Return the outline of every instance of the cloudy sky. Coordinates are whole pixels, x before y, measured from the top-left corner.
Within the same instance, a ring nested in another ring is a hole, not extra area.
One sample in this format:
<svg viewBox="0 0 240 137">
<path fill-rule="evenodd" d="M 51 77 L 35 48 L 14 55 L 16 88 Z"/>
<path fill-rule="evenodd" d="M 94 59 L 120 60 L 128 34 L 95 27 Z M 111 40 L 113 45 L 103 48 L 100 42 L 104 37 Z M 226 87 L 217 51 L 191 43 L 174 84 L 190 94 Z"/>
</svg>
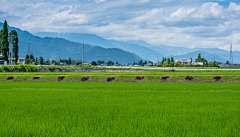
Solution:
<svg viewBox="0 0 240 137">
<path fill-rule="evenodd" d="M 6 19 L 11 26 L 34 33 L 41 31 L 46 32 L 70 32 L 95 34 L 107 39 L 124 40 L 144 40 L 149 43 L 158 45 L 162 44 L 167 45 L 192 48 L 197 47 L 217 47 L 223 49 L 229 50 L 229 45 L 233 43 L 233 50 L 240 50 L 240 0 L 215 0 L 211 1 L 205 0 L 70 0 L 1 0 L 0 5 L 0 22 L 2 22 Z"/>
</svg>

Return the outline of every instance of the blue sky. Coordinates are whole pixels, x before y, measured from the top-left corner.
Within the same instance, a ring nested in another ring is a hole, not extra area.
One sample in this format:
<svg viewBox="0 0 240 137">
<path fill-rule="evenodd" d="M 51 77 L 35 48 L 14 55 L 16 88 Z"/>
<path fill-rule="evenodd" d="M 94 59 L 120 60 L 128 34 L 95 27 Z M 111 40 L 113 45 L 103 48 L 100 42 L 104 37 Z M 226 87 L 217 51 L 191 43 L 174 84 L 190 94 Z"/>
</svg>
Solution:
<svg viewBox="0 0 240 137">
<path fill-rule="evenodd" d="M 0 21 L 2 22 L 6 19 L 10 25 L 33 33 L 41 31 L 48 32 L 61 32 L 65 33 L 70 32 L 95 34 L 107 39 L 124 40 L 143 40 L 153 45 L 158 45 L 162 44 L 167 45 L 192 48 L 196 47 L 213 48 L 217 47 L 222 49 L 229 50 L 229 45 L 233 42 L 233 50 L 240 50 L 240 4 L 239 0 L 214 0 L 210 1 L 204 0 L 123 0 L 39 0 L 1 0 L 0 9 Z"/>
</svg>

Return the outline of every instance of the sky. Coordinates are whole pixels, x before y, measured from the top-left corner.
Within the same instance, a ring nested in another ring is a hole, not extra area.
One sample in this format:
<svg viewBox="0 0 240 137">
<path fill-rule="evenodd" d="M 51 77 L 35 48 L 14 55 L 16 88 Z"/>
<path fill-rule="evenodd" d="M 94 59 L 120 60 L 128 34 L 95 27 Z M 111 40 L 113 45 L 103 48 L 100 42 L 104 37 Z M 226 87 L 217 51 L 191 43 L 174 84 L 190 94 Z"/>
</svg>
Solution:
<svg viewBox="0 0 240 137">
<path fill-rule="evenodd" d="M 33 33 L 40 32 L 54 32 L 65 33 L 69 32 L 95 34 L 106 39 L 123 40 L 123 41 L 132 40 L 143 40 L 152 45 L 167 45 L 172 46 L 193 48 L 197 47 L 208 48 L 219 48 L 229 50 L 230 44 L 233 44 L 233 50 L 240 50 L 240 0 L 214 0 L 210 1 L 206 0 L 16 0 L 1 0 L 0 5 L 0 22 L 4 22 L 5 19 L 10 26 L 16 27 Z"/>
</svg>

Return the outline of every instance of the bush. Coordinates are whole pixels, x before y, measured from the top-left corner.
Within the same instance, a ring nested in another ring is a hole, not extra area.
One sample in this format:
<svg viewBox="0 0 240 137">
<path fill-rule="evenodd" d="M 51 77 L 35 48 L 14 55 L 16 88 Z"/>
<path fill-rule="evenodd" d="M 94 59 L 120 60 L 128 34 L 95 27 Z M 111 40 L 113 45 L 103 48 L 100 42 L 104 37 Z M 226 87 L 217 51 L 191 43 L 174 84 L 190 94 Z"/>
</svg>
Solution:
<svg viewBox="0 0 240 137">
<path fill-rule="evenodd" d="M 3 64 L 2 69 L 6 72 L 13 72 L 13 67 L 4 65 Z"/>
<path fill-rule="evenodd" d="M 36 66 L 28 66 L 29 68 L 29 72 L 38 72 L 39 70 L 40 69 Z"/>
<path fill-rule="evenodd" d="M 20 72 L 22 72 L 22 67 L 19 65 L 15 65 L 13 66 L 15 71 Z"/>
<path fill-rule="evenodd" d="M 29 72 L 30 71 L 30 67 L 29 69 L 28 65 L 23 64 L 19 66 L 22 68 L 21 72 Z"/>
<path fill-rule="evenodd" d="M 3 69 L 1 65 L 0 68 L 0 72 L 3 72 Z"/>
</svg>

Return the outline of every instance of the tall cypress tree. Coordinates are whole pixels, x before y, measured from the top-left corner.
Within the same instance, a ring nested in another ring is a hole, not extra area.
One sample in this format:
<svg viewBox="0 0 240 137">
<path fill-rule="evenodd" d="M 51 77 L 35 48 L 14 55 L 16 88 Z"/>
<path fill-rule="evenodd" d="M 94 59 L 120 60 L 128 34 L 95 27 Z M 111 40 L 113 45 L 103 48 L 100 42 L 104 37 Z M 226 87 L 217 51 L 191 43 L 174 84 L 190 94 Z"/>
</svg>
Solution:
<svg viewBox="0 0 240 137">
<path fill-rule="evenodd" d="M 13 58 L 15 58 L 15 64 L 17 64 L 18 58 L 19 49 L 18 42 L 18 35 L 16 30 L 12 30 L 9 34 L 9 36 L 13 36 Z"/>
<path fill-rule="evenodd" d="M 0 31 L 0 53 L 2 53 L 2 28 Z"/>
<path fill-rule="evenodd" d="M 2 35 L 2 45 L 1 48 L 2 46 L 3 60 L 8 61 L 8 55 L 9 49 L 8 34 L 7 21 L 5 20 L 3 27 L 2 31 L 1 29 Z"/>
</svg>

